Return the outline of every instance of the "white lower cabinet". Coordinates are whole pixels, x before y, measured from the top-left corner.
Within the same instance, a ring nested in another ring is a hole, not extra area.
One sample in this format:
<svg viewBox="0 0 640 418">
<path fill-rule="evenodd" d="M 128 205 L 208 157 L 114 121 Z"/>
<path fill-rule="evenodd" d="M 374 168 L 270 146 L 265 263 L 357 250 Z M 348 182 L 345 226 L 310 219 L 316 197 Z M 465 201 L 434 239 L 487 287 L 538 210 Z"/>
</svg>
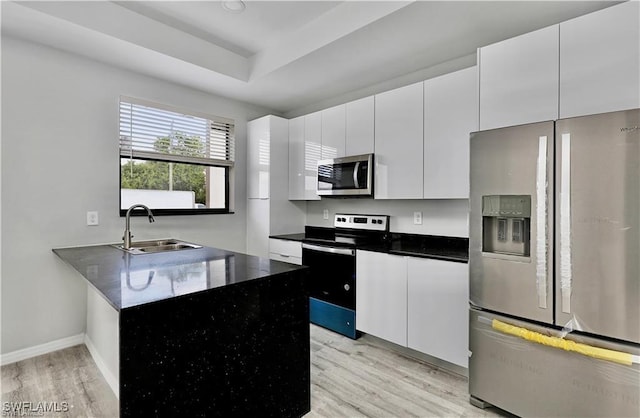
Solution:
<svg viewBox="0 0 640 418">
<path fill-rule="evenodd" d="M 302 249 L 301 242 L 295 241 L 285 240 L 270 238 L 269 241 L 269 259 L 286 262 L 293 264 L 302 265 Z"/>
<path fill-rule="evenodd" d="M 358 250 L 356 257 L 356 328 L 360 331 L 465 368 L 468 368 L 468 264 L 448 261 L 394 255 Z"/>
<path fill-rule="evenodd" d="M 407 329 L 407 347 L 463 367 L 468 367 L 468 264 L 429 259 L 408 257 L 408 274 Z"/>
<path fill-rule="evenodd" d="M 356 329 L 403 346 L 407 345 L 407 266 L 406 257 L 359 250 L 356 255 Z"/>
</svg>

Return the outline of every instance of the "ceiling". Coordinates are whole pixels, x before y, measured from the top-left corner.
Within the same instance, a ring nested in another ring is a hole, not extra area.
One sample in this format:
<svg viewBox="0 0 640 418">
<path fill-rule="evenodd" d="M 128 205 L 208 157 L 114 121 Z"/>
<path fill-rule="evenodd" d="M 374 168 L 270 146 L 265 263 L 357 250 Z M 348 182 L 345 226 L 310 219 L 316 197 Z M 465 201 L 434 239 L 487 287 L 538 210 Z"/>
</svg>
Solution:
<svg viewBox="0 0 640 418">
<path fill-rule="evenodd" d="M 290 116 L 316 104 L 351 95 L 370 87 L 474 54 L 479 47 L 582 15 L 618 3 L 610 1 L 247 1 L 242 13 L 227 12 L 220 1 L 40 1 L 18 2 L 2 1 L 2 34 L 37 42 L 89 57 L 96 60 L 212 93 L 266 107 L 277 113 Z"/>
</svg>

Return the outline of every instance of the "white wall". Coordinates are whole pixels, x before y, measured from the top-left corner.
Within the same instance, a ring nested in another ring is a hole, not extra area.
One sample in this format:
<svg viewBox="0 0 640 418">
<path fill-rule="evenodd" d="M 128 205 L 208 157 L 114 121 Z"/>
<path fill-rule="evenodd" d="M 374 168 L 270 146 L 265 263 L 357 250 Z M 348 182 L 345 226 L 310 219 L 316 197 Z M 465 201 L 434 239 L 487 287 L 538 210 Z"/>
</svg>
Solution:
<svg viewBox="0 0 640 418">
<path fill-rule="evenodd" d="M 385 200 L 363 199 L 337 199 L 323 198 L 319 201 L 307 201 L 307 225 L 326 227 L 333 227 L 333 220 L 335 213 L 347 213 L 370 214 L 390 215 L 390 230 L 394 232 L 461 237 L 468 237 L 468 199 L 450 200 Z M 416 210 L 422 212 L 422 225 L 413 225 L 413 214 Z M 329 210 L 329 220 L 323 220 L 323 209 Z"/>
<path fill-rule="evenodd" d="M 1 302 L 2 354 L 85 332 L 86 286 L 83 279 L 51 252 L 51 248 L 120 241 L 125 224 L 118 212 L 119 173 L 118 142 L 118 95 L 130 96 L 234 119 L 236 124 L 236 147 L 235 214 L 174 217 L 157 217 L 153 225 L 137 218 L 132 220 L 132 229 L 137 239 L 171 237 L 243 252 L 246 247 L 246 122 L 270 112 L 247 104 L 208 94 L 119 69 L 50 48 L 2 36 L 2 157 L 1 173 L 2 187 Z M 86 226 L 86 213 L 89 209 L 99 211 L 100 226 Z"/>
</svg>

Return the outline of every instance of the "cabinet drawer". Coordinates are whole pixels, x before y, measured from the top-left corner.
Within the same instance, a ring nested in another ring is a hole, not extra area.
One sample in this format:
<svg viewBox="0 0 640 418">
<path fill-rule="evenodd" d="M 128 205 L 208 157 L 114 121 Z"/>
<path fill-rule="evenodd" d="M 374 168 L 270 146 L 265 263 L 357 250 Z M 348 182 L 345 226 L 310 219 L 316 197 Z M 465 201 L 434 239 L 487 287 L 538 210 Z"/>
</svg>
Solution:
<svg viewBox="0 0 640 418">
<path fill-rule="evenodd" d="M 301 257 L 299 257 L 284 255 L 277 253 L 270 253 L 269 256 L 270 259 L 273 260 L 285 262 L 298 265 L 302 265 L 302 261 Z"/>
<path fill-rule="evenodd" d="M 297 241 L 292 241 L 276 239 L 269 239 L 269 250 L 270 254 L 278 254 L 286 258 L 287 256 L 292 257 L 296 257 L 301 259 L 302 255 L 302 250 L 301 243 Z"/>
</svg>

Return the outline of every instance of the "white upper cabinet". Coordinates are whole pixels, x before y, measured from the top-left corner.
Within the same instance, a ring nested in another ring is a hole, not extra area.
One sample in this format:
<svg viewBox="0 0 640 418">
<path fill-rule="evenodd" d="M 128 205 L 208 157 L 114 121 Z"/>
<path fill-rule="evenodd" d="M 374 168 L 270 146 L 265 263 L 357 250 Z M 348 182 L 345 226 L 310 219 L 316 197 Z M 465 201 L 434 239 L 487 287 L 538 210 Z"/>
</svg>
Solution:
<svg viewBox="0 0 640 418">
<path fill-rule="evenodd" d="M 549 120 L 558 119 L 559 59 L 559 25 L 555 25 L 478 49 L 479 79 L 479 101 L 480 105 L 479 120 L 480 130 L 484 130 Z M 591 28 L 594 32 L 599 33 L 599 29 Z"/>
<path fill-rule="evenodd" d="M 270 137 L 271 133 L 270 129 L 271 125 L 269 115 L 262 118 L 248 122 L 247 131 L 248 142 L 247 155 L 247 165 L 248 169 L 247 180 L 247 194 L 248 198 L 259 199 L 265 199 L 269 198 L 270 167 Z"/>
<path fill-rule="evenodd" d="M 424 199 L 448 199 L 469 198 L 469 133 L 478 130 L 477 73 L 477 67 L 473 67 L 424 81 Z"/>
<path fill-rule="evenodd" d="M 374 153 L 374 96 L 370 96 L 346 104 L 346 156 Z"/>
<path fill-rule="evenodd" d="M 407 273 L 408 277 L 407 336 L 408 347 L 466 368 L 468 367 L 468 264 L 437 260 L 408 257 Z"/>
<path fill-rule="evenodd" d="M 305 131 L 305 118 L 303 116 L 289 120 L 289 163 L 288 167 L 289 173 L 289 200 L 305 200 L 305 143 L 304 139 Z"/>
<path fill-rule="evenodd" d="M 288 200 L 289 191 L 288 182 L 289 173 L 288 160 L 290 143 L 289 138 L 289 121 L 279 117 L 269 115 L 249 122 L 247 128 L 247 157 L 248 161 L 247 184 L 247 250 L 250 254 L 268 258 L 269 250 L 269 235 L 299 232 L 304 229 L 304 211 L 298 206 Z"/>
<path fill-rule="evenodd" d="M 321 111 L 321 159 L 331 159 L 345 156 L 345 134 L 346 124 L 345 105 L 340 105 Z"/>
<path fill-rule="evenodd" d="M 636 108 L 640 108 L 640 2 L 633 1 L 617 5 L 564 22 L 560 24 L 560 118 L 570 117 Z"/>
<path fill-rule="evenodd" d="M 423 82 L 375 95 L 375 199 L 423 199 Z"/>
<path fill-rule="evenodd" d="M 317 195 L 317 163 L 322 157 L 322 150 L 321 146 L 322 142 L 322 117 L 321 112 L 316 112 L 304 116 L 305 123 L 304 130 L 305 134 L 304 141 L 304 157 L 305 177 L 304 186 L 305 184 L 304 194 L 305 200 L 320 200 L 320 196 Z"/>
</svg>

